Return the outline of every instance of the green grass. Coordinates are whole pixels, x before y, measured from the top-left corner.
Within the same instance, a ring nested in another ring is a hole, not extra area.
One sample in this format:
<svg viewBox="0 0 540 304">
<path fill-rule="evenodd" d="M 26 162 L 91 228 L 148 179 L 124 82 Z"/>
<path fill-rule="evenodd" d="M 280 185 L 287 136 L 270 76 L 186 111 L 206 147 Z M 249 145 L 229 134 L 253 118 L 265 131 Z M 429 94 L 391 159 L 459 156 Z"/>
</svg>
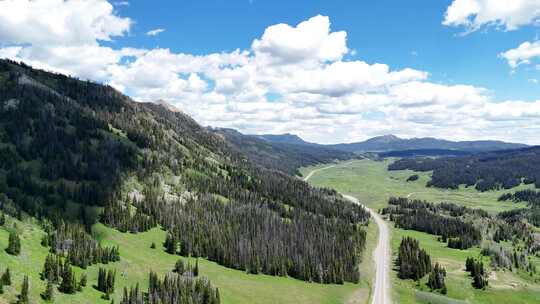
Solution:
<svg viewBox="0 0 540 304">
<path fill-rule="evenodd" d="M 241 303 L 323 303 L 327 304 L 348 303 L 366 303 L 369 293 L 369 277 L 364 278 L 360 284 L 328 285 L 310 283 L 290 278 L 277 277 L 264 275 L 250 275 L 244 272 L 227 268 L 206 260 L 199 259 L 200 275 L 209 278 L 213 284 L 219 288 L 223 304 Z M 91 286 L 97 282 L 97 273 L 99 266 L 118 270 L 114 299 L 118 304 L 123 287 L 129 287 L 139 282 L 142 288 L 146 290 L 148 273 L 151 269 L 162 275 L 172 270 L 175 263 L 180 257 L 166 254 L 161 247 L 166 232 L 156 228 L 144 233 L 134 234 L 122 233 L 99 224 L 94 227 L 94 235 L 103 245 L 120 245 L 121 261 L 107 265 L 94 265 L 83 271 L 88 275 L 88 285 L 81 292 L 74 295 L 66 295 L 56 292 L 56 303 L 107 303 L 111 302 L 100 299 L 101 294 Z M 38 278 L 48 251 L 39 244 L 44 232 L 33 222 L 29 220 L 23 223 L 17 222 L 21 236 L 22 246 L 21 256 L 9 256 L 3 249 L 7 246 L 8 232 L 1 226 L 0 231 L 0 272 L 8 265 L 12 271 L 13 286 L 5 288 L 5 294 L 0 296 L 0 303 L 10 303 L 16 300 L 16 296 L 20 291 L 20 286 L 24 274 L 30 275 L 31 297 L 34 303 L 40 302 L 40 293 L 45 289 L 45 283 Z M 376 241 L 376 230 L 370 229 L 367 237 Z M 364 261 L 361 266 L 364 269 L 371 269 L 371 255 L 368 262 Z M 11 227 L 15 220 L 10 218 L 7 226 Z M 150 249 L 152 242 L 156 243 L 157 249 Z M 79 276 L 83 270 L 76 268 L 76 272 Z"/>
<path fill-rule="evenodd" d="M 471 285 L 471 279 L 464 270 L 465 259 L 469 256 L 479 257 L 480 253 L 480 248 L 473 248 L 466 250 L 450 249 L 443 243 L 437 241 L 437 237 L 429 234 L 415 231 L 397 229 L 392 226 L 391 245 L 394 259 L 401 240 L 403 236 L 411 236 L 419 240 L 421 247 L 426 249 L 431 256 L 433 261 L 441 263 L 447 270 L 446 282 L 449 293 L 445 296 L 436 293 L 430 292 L 426 285 L 427 277 L 417 283 L 410 280 L 400 280 L 393 269 L 392 274 L 392 292 L 394 303 L 457 303 L 503 303 L 507 304 L 518 303 L 538 303 L 540 296 L 540 286 L 531 282 L 527 275 L 504 271 L 497 271 L 490 281 L 490 287 L 484 291 L 474 289 Z M 334 167 L 319 171 L 310 178 L 310 184 L 332 188 L 359 198 L 361 202 L 372 208 L 377 209 L 386 206 L 389 196 L 403 196 L 436 202 L 447 201 L 470 207 L 484 209 L 492 213 L 525 206 L 508 202 L 498 202 L 497 198 L 506 191 L 477 192 L 474 188 L 468 188 L 462 187 L 457 190 L 447 190 L 424 187 L 429 179 L 429 173 L 419 173 L 419 180 L 412 182 L 406 182 L 407 178 L 414 173 L 408 170 L 391 172 L 387 170 L 388 161 L 379 162 L 370 160 L 355 161 L 339 163 Z M 317 167 L 304 168 L 300 171 L 305 175 L 314 169 L 326 167 L 329 165 L 322 165 Z"/>
<path fill-rule="evenodd" d="M 472 187 L 467 188 L 463 187 L 457 190 L 450 190 L 424 186 L 430 178 L 430 172 L 414 172 L 409 170 L 395 171 L 388 171 L 387 167 L 393 160 L 377 161 L 366 159 L 339 163 L 335 167 L 320 171 L 311 177 L 310 183 L 317 186 L 325 186 L 355 196 L 363 203 L 372 208 L 377 209 L 385 207 L 390 196 L 400 196 L 427 200 L 433 202 L 447 201 L 473 208 L 481 208 L 492 213 L 526 206 L 522 203 L 518 204 L 510 202 L 498 202 L 497 198 L 502 194 L 508 192 L 504 190 L 483 192 L 478 192 Z M 302 168 L 301 173 L 305 175 L 315 168 L 325 167 L 329 165 L 322 165 L 317 167 Z M 412 182 L 406 182 L 407 178 L 413 174 L 419 174 L 419 179 Z M 523 189 L 533 187 L 523 185 L 514 189 Z"/>
</svg>

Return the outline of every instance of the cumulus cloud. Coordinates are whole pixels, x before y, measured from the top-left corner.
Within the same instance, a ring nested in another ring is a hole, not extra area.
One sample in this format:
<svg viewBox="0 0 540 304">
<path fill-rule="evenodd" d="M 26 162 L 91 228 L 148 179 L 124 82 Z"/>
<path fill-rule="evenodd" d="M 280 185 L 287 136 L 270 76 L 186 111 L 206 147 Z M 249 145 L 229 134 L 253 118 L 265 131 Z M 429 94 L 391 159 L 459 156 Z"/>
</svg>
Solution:
<svg viewBox="0 0 540 304">
<path fill-rule="evenodd" d="M 537 23 L 540 17 L 540 1 L 536 0 L 514 0 L 510 1 L 492 0 L 454 0 L 446 11 L 443 24 L 449 26 L 463 26 L 469 31 L 475 31 L 484 26 L 492 26 L 509 31 L 515 30 L 522 26 Z"/>
<path fill-rule="evenodd" d="M 146 33 L 146 35 L 151 36 L 156 36 L 165 31 L 165 29 L 161 28 L 156 28 L 158 29 L 151 30 Z"/>
<path fill-rule="evenodd" d="M 252 44 L 252 48 L 257 55 L 266 59 L 272 62 L 283 64 L 290 64 L 305 61 L 331 61 L 340 60 L 348 51 L 346 44 L 346 32 L 342 31 L 334 32 L 330 32 L 330 21 L 328 17 L 318 15 L 300 23 L 295 27 L 285 24 L 279 24 L 268 27 L 260 39 L 256 39 Z"/>
<path fill-rule="evenodd" d="M 386 64 L 344 59 L 350 52 L 345 31 L 331 29 L 330 18 L 323 16 L 315 16 L 296 25 L 279 24 L 270 26 L 254 40 L 249 49 L 202 55 L 179 53 L 167 48 L 142 49 L 105 46 L 103 41 L 120 39 L 129 32 L 132 21 L 114 11 L 111 4 L 104 0 L 73 1 L 53 0 L 7 0 L 0 3 L 0 56 L 24 61 L 37 67 L 106 82 L 140 101 L 166 100 L 191 115 L 204 125 L 236 128 L 248 133 L 297 133 L 309 140 L 328 143 L 354 141 L 385 133 L 393 133 L 403 136 L 437 136 L 454 139 L 493 138 L 507 140 L 538 142 L 540 102 L 508 101 L 495 101 L 487 89 L 463 84 L 449 85 L 432 83 L 428 72 L 410 68 L 395 69 Z M 505 55 L 510 64 L 518 65 L 532 60 L 534 55 Z"/>
<path fill-rule="evenodd" d="M 529 42 L 527 41 L 518 46 L 517 48 L 508 50 L 500 54 L 499 56 L 507 61 L 511 68 L 515 69 L 520 65 L 526 64 L 530 64 L 532 60 L 540 58 L 540 41 Z"/>
<path fill-rule="evenodd" d="M 132 22 L 129 18 L 118 17 L 113 12 L 113 6 L 106 1 L 97 0 L 79 1 L 49 0 L 39 0 L 35 1 L 25 0 L 6 0 L 0 2 L 0 39 L 3 43 L 43 45 L 83 45 L 87 44 L 96 45 L 96 40 L 110 40 L 116 36 L 121 36 L 128 31 Z"/>
</svg>

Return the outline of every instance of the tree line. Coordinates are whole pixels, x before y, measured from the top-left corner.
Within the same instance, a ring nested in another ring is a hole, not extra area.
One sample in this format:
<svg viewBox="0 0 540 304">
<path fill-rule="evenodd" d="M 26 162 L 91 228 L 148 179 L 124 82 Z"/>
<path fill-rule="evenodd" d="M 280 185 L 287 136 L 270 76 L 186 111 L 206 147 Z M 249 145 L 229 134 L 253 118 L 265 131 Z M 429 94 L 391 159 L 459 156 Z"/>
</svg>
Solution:
<svg viewBox="0 0 540 304">
<path fill-rule="evenodd" d="M 387 214 L 397 227 L 404 229 L 408 229 L 425 232 L 431 234 L 440 236 L 440 240 L 447 243 L 449 248 L 466 249 L 479 244 L 482 239 L 482 232 L 470 223 L 466 222 L 456 215 L 462 214 L 466 209 L 455 207 L 451 204 L 437 205 L 418 200 L 410 200 L 406 198 L 392 198 L 389 199 L 389 206 L 382 209 L 382 214 Z M 442 211 L 449 211 L 449 215 L 443 215 Z"/>
<path fill-rule="evenodd" d="M 284 219 L 265 205 L 245 202 L 230 201 L 224 204 L 211 195 L 203 195 L 189 200 L 182 204 L 170 203 L 160 200 L 151 204 L 145 204 L 140 207 L 153 216 L 170 232 L 164 244 L 168 253 L 186 256 L 204 257 L 228 267 L 245 270 L 251 273 L 263 273 L 272 275 L 289 276 L 304 280 L 325 283 L 342 283 L 346 281 L 357 282 L 359 278 L 358 266 L 365 243 L 365 231 L 358 226 L 336 218 L 326 218 L 322 216 L 304 212 L 299 209 L 292 213 L 290 219 Z"/>
<path fill-rule="evenodd" d="M 500 189 L 510 189 L 522 183 L 527 184 L 533 184 L 540 189 L 540 147 L 532 147 L 523 149 L 480 153 L 470 156 L 435 158 L 407 158 L 401 159 L 389 165 L 388 170 L 403 170 L 407 169 L 424 172 L 429 171 L 433 171 L 432 177 L 426 186 L 433 186 L 441 188 L 457 189 L 460 185 L 473 186 L 480 191 L 484 191 Z"/>
</svg>

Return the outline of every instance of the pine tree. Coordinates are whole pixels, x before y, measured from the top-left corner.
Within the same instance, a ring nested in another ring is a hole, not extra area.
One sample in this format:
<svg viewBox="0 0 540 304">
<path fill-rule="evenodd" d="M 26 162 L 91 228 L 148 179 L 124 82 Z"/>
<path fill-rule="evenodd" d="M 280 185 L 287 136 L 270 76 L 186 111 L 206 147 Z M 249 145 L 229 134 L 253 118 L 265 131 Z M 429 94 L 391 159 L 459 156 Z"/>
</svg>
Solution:
<svg viewBox="0 0 540 304">
<path fill-rule="evenodd" d="M 15 255 L 19 255 L 21 250 L 20 238 L 19 237 L 15 232 L 16 231 L 10 231 L 9 235 L 8 244 L 8 248 L 7 246 L 6 251 L 8 254 Z"/>
<path fill-rule="evenodd" d="M 106 296 L 114 292 L 115 279 L 116 275 L 116 271 L 114 270 L 107 270 L 103 268 L 100 268 L 98 272 L 98 280 L 97 289 L 102 292 L 105 293 Z"/>
<path fill-rule="evenodd" d="M 177 252 L 177 241 L 174 235 L 169 233 L 168 235 L 167 233 L 166 239 L 164 244 L 166 252 L 170 254 L 176 254 Z"/>
<path fill-rule="evenodd" d="M 183 259 L 178 259 L 175 265 L 173 272 L 175 272 L 181 275 L 186 271 L 184 263 L 182 260 Z"/>
<path fill-rule="evenodd" d="M 25 304 L 29 303 L 29 280 L 27 275 L 25 275 L 23 279 L 23 282 L 21 288 L 21 292 L 18 299 L 18 303 L 21 304 Z"/>
<path fill-rule="evenodd" d="M 4 213 L 3 212 L 0 216 L 0 226 L 4 226 L 6 222 L 6 217 Z"/>
<path fill-rule="evenodd" d="M 45 290 L 41 295 L 44 301 L 53 302 L 54 300 L 54 286 L 52 282 L 51 281 L 47 281 L 46 289 Z"/>
<path fill-rule="evenodd" d="M 9 267 L 7 267 L 1 278 L 3 285 L 7 285 L 7 286 L 11 285 L 11 276 Z"/>
<path fill-rule="evenodd" d="M 466 263 L 466 270 L 470 272 L 473 280 L 472 285 L 474 287 L 478 289 L 485 289 L 488 285 L 488 279 L 485 271 L 483 262 L 480 260 L 476 260 L 472 258 L 467 258 Z"/>
<path fill-rule="evenodd" d="M 103 268 L 99 268 L 98 274 L 98 278 L 97 289 L 102 292 L 105 292 L 106 288 L 106 270 Z"/>
<path fill-rule="evenodd" d="M 194 266 L 193 272 L 193 276 L 196 277 L 199 275 L 199 266 L 198 259 L 196 259 L 195 268 Z"/>
<path fill-rule="evenodd" d="M 85 287 L 87 284 L 87 276 L 84 272 L 81 276 L 79 284 L 81 287 Z"/>
<path fill-rule="evenodd" d="M 430 257 L 425 250 L 420 248 L 417 240 L 410 237 L 404 237 L 400 244 L 397 261 L 396 262 L 398 266 L 398 276 L 402 279 L 408 279 L 419 280 L 426 274 L 431 271 L 431 261 Z"/>
<path fill-rule="evenodd" d="M 446 270 L 441 266 L 440 266 L 437 262 L 433 268 L 432 266 L 432 270 L 430 273 L 427 284 L 432 290 L 441 290 L 446 287 L 445 282 Z"/>
<path fill-rule="evenodd" d="M 62 272 L 62 280 L 59 287 L 59 290 L 64 293 L 68 294 L 72 294 L 76 292 L 77 290 L 77 285 L 75 275 L 72 268 L 70 264 L 66 262 L 64 265 L 64 269 Z"/>
</svg>

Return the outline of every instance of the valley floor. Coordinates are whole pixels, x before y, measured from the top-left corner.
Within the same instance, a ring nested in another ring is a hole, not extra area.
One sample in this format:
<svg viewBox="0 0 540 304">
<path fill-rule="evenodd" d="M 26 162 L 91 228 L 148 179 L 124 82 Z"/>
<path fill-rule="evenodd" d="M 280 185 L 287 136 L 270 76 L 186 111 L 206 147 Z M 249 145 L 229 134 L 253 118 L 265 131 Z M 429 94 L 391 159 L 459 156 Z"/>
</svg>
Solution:
<svg viewBox="0 0 540 304">
<path fill-rule="evenodd" d="M 531 278 L 527 274 L 505 271 L 499 271 L 493 272 L 490 278 L 490 287 L 484 291 L 472 288 L 470 278 L 463 268 L 465 260 L 468 256 L 478 257 L 481 250 L 477 247 L 466 250 L 450 249 L 443 243 L 437 241 L 437 237 L 426 233 L 395 228 L 392 224 L 388 223 L 392 230 L 391 244 L 393 255 L 392 260 L 395 260 L 400 241 L 405 236 L 412 236 L 420 241 L 420 246 L 426 249 L 434 260 L 444 265 L 448 272 L 447 282 L 448 290 L 448 295 L 444 296 L 429 291 L 425 284 L 426 278 L 418 284 L 410 280 L 401 280 L 397 278 L 396 271 L 392 270 L 390 275 L 392 279 L 392 298 L 395 303 L 476 303 L 537 303 L 540 296 L 540 285 L 533 283 Z M 424 187 L 429 178 L 429 173 L 419 173 L 419 180 L 412 182 L 406 182 L 407 178 L 414 173 L 410 171 L 386 171 L 389 161 L 374 161 L 365 159 L 357 161 L 339 163 L 328 169 L 319 171 L 310 178 L 310 183 L 316 186 L 322 186 L 332 188 L 355 197 L 362 203 L 373 209 L 379 209 L 387 205 L 388 198 L 392 196 L 400 196 L 412 198 L 423 199 L 434 202 L 446 201 L 470 207 L 484 209 L 491 213 L 522 207 L 525 205 L 508 202 L 500 202 L 496 200 L 504 191 L 478 192 L 474 189 L 463 187 L 457 190 L 445 190 Z M 315 170 L 329 165 L 316 167 L 304 168 L 300 171 L 305 175 Z M 540 259 L 534 258 L 536 265 L 540 268 Z"/>
<path fill-rule="evenodd" d="M 310 283 L 294 279 L 264 275 L 250 275 L 244 272 L 227 268 L 199 258 L 200 275 L 208 277 L 219 290 L 223 304 L 260 303 L 264 304 L 279 303 L 364 304 L 369 296 L 371 277 L 362 277 L 360 284 L 329 285 Z M 161 246 L 167 232 L 157 228 L 139 234 L 122 233 L 98 223 L 93 231 L 98 240 L 105 245 L 120 245 L 121 261 L 107 265 L 94 265 L 83 271 L 88 275 L 88 284 L 82 292 L 71 295 L 56 293 L 55 303 L 111 303 L 100 298 L 102 294 L 91 286 L 97 283 L 98 267 L 113 268 L 117 270 L 117 281 L 113 298 L 116 303 L 120 302 L 123 288 L 132 286 L 139 282 L 145 291 L 148 283 L 148 273 L 151 269 L 161 275 L 172 271 L 175 263 L 181 257 L 165 253 Z M 38 278 L 48 251 L 39 244 L 44 233 L 37 224 L 30 219 L 22 222 L 9 218 L 7 223 L 10 227 L 15 223 L 21 236 L 22 249 L 20 256 L 14 257 L 4 252 L 8 242 L 8 232 L 0 227 L 0 271 L 9 266 L 12 271 L 12 286 L 4 286 L 4 294 L 0 295 L 0 304 L 15 302 L 24 274 L 28 275 L 30 283 L 30 298 L 33 303 L 40 303 L 40 294 L 45 288 L 46 283 Z M 371 260 L 371 256 L 367 256 L 361 266 L 363 273 L 373 273 Z M 368 228 L 368 243 L 373 245 L 377 238 L 377 229 Z M 78 276 L 83 270 L 74 266 Z M 158 246 L 154 249 L 150 248 L 153 242 Z M 368 248 L 366 252 L 372 252 L 373 248 Z"/>
</svg>

